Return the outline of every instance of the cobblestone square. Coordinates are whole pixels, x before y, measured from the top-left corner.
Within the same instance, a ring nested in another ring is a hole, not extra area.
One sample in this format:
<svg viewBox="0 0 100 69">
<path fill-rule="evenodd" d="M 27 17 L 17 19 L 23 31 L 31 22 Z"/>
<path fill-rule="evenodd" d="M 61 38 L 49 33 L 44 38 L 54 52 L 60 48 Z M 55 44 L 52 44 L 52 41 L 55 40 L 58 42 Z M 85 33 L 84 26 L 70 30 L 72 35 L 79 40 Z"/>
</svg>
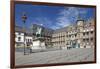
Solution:
<svg viewBox="0 0 100 69">
<path fill-rule="evenodd" d="M 66 50 L 68 49 L 60 50 L 51 51 L 41 52 L 33 53 L 25 55 L 24 56 L 23 52 L 20 52 L 16 51 L 15 54 L 15 64 L 18 65 L 23 65 L 38 64 L 45 64 L 56 63 L 60 63 L 75 62 L 79 62 L 90 61 L 94 61 L 94 49 L 92 48 L 74 48 L 76 49 Z"/>
</svg>

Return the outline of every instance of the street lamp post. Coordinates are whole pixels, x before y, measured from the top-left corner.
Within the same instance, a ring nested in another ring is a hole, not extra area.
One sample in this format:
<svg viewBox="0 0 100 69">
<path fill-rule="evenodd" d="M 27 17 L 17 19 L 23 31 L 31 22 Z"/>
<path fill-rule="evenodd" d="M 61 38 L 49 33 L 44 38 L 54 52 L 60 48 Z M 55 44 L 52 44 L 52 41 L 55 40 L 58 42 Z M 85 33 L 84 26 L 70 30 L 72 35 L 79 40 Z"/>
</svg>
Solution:
<svg viewBox="0 0 100 69">
<path fill-rule="evenodd" d="M 27 17 L 25 13 L 23 13 L 22 18 L 22 20 L 24 24 L 23 26 L 24 30 L 24 55 L 26 55 L 25 48 L 25 33 L 26 35 L 25 30 L 25 25 Z"/>
</svg>

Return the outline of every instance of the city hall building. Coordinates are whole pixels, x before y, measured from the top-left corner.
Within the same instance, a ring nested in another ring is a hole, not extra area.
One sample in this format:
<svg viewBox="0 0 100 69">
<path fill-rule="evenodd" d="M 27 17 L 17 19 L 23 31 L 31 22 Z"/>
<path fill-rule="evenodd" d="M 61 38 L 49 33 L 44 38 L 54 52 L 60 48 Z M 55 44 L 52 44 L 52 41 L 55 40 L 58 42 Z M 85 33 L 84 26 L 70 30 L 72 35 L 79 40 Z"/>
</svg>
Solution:
<svg viewBox="0 0 100 69">
<path fill-rule="evenodd" d="M 95 30 L 94 26 L 95 28 L 94 24 L 94 20 L 92 19 L 88 21 L 81 20 L 77 20 L 76 23 L 77 24 L 72 25 L 59 29 L 55 30 L 53 34 L 52 35 L 52 43 L 54 47 L 59 47 L 63 49 L 67 49 L 66 48 L 68 49 L 73 48 L 89 48 L 94 47 L 95 37 L 94 38 L 95 34 L 94 28 Z"/>
<path fill-rule="evenodd" d="M 85 21 L 81 19 L 80 19 L 78 20 L 77 20 L 75 24 L 71 25 L 58 29 L 54 30 L 47 28 L 44 27 L 40 25 L 34 24 L 28 29 L 24 30 L 22 27 L 16 26 L 15 29 L 15 46 L 23 46 L 23 45 L 25 41 L 25 45 L 27 46 L 31 46 L 34 44 L 32 44 L 34 39 L 36 38 L 35 34 L 37 30 L 37 27 L 41 27 L 42 28 L 42 32 L 41 35 L 40 35 L 45 42 L 46 49 L 47 48 L 57 48 L 64 49 L 79 48 L 90 48 L 94 47 L 95 37 L 95 26 L 94 19 L 93 19 L 86 21 Z"/>
</svg>

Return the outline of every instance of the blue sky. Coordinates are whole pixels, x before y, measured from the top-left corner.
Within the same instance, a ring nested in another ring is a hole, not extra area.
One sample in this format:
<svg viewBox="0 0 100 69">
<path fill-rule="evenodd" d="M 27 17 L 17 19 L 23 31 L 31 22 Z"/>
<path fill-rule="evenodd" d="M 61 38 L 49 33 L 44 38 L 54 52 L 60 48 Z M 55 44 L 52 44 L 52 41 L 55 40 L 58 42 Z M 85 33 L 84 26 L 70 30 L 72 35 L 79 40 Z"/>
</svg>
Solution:
<svg viewBox="0 0 100 69">
<path fill-rule="evenodd" d="M 21 17 L 22 17 L 22 13 L 25 12 L 27 17 L 26 24 L 25 23 L 26 27 L 30 27 L 32 24 L 36 24 L 43 25 L 45 27 L 54 29 L 58 29 L 69 25 L 72 24 L 76 23 L 77 17 L 79 14 L 81 18 L 85 20 L 87 20 L 93 18 L 94 18 L 94 8 L 85 8 L 73 7 L 69 7 L 65 6 L 67 7 L 61 6 L 43 6 L 39 5 L 23 4 L 16 4 L 15 7 L 15 24 L 19 26 L 23 26 L 23 23 Z"/>
</svg>

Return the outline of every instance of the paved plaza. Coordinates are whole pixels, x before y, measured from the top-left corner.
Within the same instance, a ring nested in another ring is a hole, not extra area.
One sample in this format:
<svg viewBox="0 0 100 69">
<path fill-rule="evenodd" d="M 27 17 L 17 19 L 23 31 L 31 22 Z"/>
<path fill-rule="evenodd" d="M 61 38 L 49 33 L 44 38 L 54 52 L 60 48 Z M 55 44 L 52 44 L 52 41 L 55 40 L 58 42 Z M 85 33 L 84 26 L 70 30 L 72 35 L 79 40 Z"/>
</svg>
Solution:
<svg viewBox="0 0 100 69">
<path fill-rule="evenodd" d="M 43 52 L 31 53 L 30 55 L 30 53 L 26 55 L 24 55 L 22 51 L 18 51 L 20 52 L 16 51 L 15 54 L 15 64 L 18 65 L 23 65 L 38 64 L 44 64 L 57 63 L 72 62 L 78 62 L 89 61 L 93 61 L 94 59 L 94 49 L 92 48 L 75 48 L 77 49 L 73 49 L 67 50 L 68 49 L 61 50 L 49 51 Z"/>
</svg>

